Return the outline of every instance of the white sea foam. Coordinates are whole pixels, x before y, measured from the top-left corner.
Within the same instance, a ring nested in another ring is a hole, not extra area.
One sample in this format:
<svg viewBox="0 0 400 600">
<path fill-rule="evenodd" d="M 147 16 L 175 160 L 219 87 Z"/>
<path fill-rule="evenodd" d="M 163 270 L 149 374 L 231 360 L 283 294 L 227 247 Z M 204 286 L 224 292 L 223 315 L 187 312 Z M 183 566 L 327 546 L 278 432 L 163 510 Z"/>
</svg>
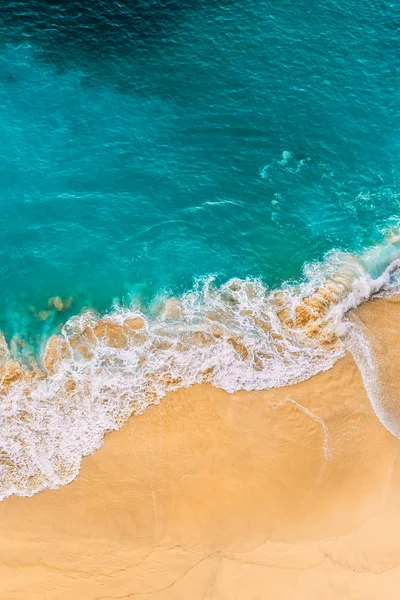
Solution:
<svg viewBox="0 0 400 600">
<path fill-rule="evenodd" d="M 147 316 L 136 309 L 116 308 L 102 319 L 91 311 L 70 319 L 65 325 L 60 337 L 49 341 L 43 355 L 42 373 L 37 376 L 21 373 L 3 352 L 3 379 L 0 383 L 0 499 L 13 494 L 29 496 L 47 487 L 54 488 L 72 481 L 78 473 L 82 458 L 100 447 L 107 432 L 121 427 L 131 414 L 141 413 L 150 405 L 159 402 L 168 391 L 206 381 L 227 391 L 268 389 L 302 381 L 319 372 L 330 368 L 348 347 L 354 348 L 354 326 L 346 318 L 346 313 L 378 291 L 391 290 L 392 271 L 400 264 L 400 238 L 391 236 L 383 244 L 357 257 L 332 252 L 324 263 L 309 265 L 305 270 L 305 281 L 299 285 L 285 285 L 280 291 L 269 291 L 260 280 L 232 280 L 218 287 L 213 278 L 198 281 L 192 290 L 179 299 L 160 298 Z M 143 319 L 143 328 L 131 327 L 129 319 Z"/>
<path fill-rule="evenodd" d="M 400 423 L 398 419 L 398 413 L 395 399 L 386 396 L 385 383 L 379 375 L 375 357 L 369 342 L 362 327 L 357 325 L 357 323 L 352 323 L 349 329 L 347 340 L 347 347 L 353 356 L 361 375 L 367 395 L 375 414 L 379 420 L 391 434 L 400 439 Z"/>
</svg>

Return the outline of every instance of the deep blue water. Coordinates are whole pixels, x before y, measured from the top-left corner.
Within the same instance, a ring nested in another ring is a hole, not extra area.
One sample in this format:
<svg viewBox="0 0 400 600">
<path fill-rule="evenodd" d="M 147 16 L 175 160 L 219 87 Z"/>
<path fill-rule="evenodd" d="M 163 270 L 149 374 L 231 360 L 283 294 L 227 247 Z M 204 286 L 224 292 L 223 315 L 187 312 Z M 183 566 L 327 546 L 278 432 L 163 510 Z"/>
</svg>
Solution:
<svg viewBox="0 0 400 600">
<path fill-rule="evenodd" d="M 190 288 L 196 278 L 214 273 L 222 283 L 231 277 L 261 277 L 268 287 L 278 287 L 286 280 L 301 279 L 304 264 L 319 260 L 333 248 L 357 252 L 379 239 L 381 230 L 397 220 L 399 205 L 399 8 L 396 2 L 317 1 L 206 0 L 186 3 L 149 0 L 140 2 L 30 2 L 5 0 L 0 15 L 0 328 L 10 336 L 16 333 L 35 339 L 48 333 L 66 314 L 42 321 L 35 316 L 53 295 L 75 298 L 69 315 L 88 305 L 104 311 L 115 301 L 129 303 L 133 296 L 147 305 L 162 290 L 177 295 Z"/>
</svg>

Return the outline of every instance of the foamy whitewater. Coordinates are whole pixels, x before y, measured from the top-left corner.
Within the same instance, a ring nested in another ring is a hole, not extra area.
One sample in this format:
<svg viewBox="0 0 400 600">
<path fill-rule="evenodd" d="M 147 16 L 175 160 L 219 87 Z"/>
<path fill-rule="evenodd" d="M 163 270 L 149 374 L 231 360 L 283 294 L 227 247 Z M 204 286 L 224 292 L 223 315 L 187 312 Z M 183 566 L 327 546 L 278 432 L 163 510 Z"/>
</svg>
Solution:
<svg viewBox="0 0 400 600">
<path fill-rule="evenodd" d="M 391 293 L 398 288 L 393 275 L 400 263 L 400 236 L 392 231 L 380 246 L 373 247 L 359 256 L 332 253 L 324 263 L 307 268 L 308 280 L 297 286 L 284 286 L 280 291 L 268 291 L 260 281 L 233 279 L 218 288 L 212 278 L 198 282 L 194 289 L 180 298 L 159 298 L 147 316 L 133 305 L 131 309 L 117 308 L 101 318 L 92 310 L 70 319 L 63 327 L 60 335 L 51 337 L 43 350 L 41 364 L 28 369 L 13 359 L 4 341 L 2 345 L 0 432 L 2 443 L 0 474 L 2 499 L 12 494 L 29 496 L 45 488 L 54 488 L 72 481 L 78 473 L 82 458 L 100 447 L 107 432 L 120 428 L 132 414 L 139 414 L 152 404 L 159 402 L 169 391 L 199 383 L 208 382 L 229 392 L 285 386 L 304 380 L 319 372 L 330 368 L 348 350 L 353 352 L 361 368 L 368 393 L 372 389 L 373 365 L 366 341 L 360 331 L 357 345 L 354 332 L 355 324 L 346 318 L 348 312 L 378 292 Z M 389 423 L 380 409 L 377 393 L 370 397 L 377 415 L 394 435 L 399 435 L 399 427 Z M 370 273 L 380 273 L 374 279 Z"/>
<path fill-rule="evenodd" d="M 400 239 L 398 233 L 400 165 L 398 126 L 398 20 L 391 0 L 376 3 L 243 0 L 202 0 L 186 3 L 175 0 L 63 1 L 4 0 L 0 14 L 0 454 L 0 496 L 29 495 L 73 481 L 83 458 L 101 446 L 104 436 L 175 389 L 206 382 L 227 390 L 260 390 L 297 383 L 331 367 L 348 349 L 354 353 L 376 414 L 391 432 L 399 436 L 398 426 L 381 402 L 372 352 L 350 311 L 376 294 L 391 294 L 399 288 Z"/>
</svg>

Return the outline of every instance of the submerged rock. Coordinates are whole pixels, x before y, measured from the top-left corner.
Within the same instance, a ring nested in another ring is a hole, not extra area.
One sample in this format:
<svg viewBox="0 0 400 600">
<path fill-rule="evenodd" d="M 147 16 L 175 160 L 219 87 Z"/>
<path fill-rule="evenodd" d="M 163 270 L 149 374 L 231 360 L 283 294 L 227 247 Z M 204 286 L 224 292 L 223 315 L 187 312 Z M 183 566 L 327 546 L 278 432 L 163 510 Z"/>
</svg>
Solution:
<svg viewBox="0 0 400 600">
<path fill-rule="evenodd" d="M 54 335 L 47 342 L 44 354 L 43 363 L 46 369 L 50 374 L 54 374 L 58 368 L 62 360 L 70 356 L 70 347 L 66 340 L 61 336 Z"/>
<path fill-rule="evenodd" d="M 247 360 L 249 356 L 249 352 L 245 345 L 236 337 L 231 337 L 226 340 L 230 343 L 235 350 L 241 357 L 243 360 Z"/>
<path fill-rule="evenodd" d="M 129 318 L 124 321 L 124 325 L 125 325 L 130 329 L 134 330 L 138 330 L 143 328 L 145 324 L 144 320 L 140 317 L 137 317 L 133 318 Z"/>
<path fill-rule="evenodd" d="M 83 358 L 89 359 L 94 356 L 93 348 L 97 343 L 97 339 L 93 331 L 90 327 L 86 327 L 86 328 L 73 334 L 68 338 L 70 346 L 75 350 L 80 353 Z"/>
<path fill-rule="evenodd" d="M 47 320 L 51 315 L 51 311 L 47 310 L 43 310 L 37 313 L 36 314 L 39 319 L 43 321 Z"/>
<path fill-rule="evenodd" d="M 94 329 L 94 335 L 99 339 L 103 339 L 107 344 L 109 346 L 116 348 L 125 348 L 127 345 L 127 339 L 126 335 L 127 331 L 126 327 L 120 325 L 116 323 L 109 321 L 99 321 Z"/>
<path fill-rule="evenodd" d="M 48 299 L 48 307 L 51 308 L 55 308 L 57 312 L 62 312 L 68 310 L 71 306 L 73 301 L 72 297 L 67 298 L 69 299 L 64 300 L 59 296 L 55 296 Z"/>
<path fill-rule="evenodd" d="M 174 298 L 167 299 L 160 310 L 160 314 L 164 317 L 168 319 L 176 319 L 182 316 L 184 312 L 184 308 L 182 302 L 178 298 Z"/>
<path fill-rule="evenodd" d="M 15 360 L 8 360 L 5 364 L 0 370 L 0 377 L 1 387 L 8 387 L 14 383 L 22 379 L 24 374 L 21 364 Z"/>
<path fill-rule="evenodd" d="M 132 342 L 136 344 L 145 341 L 146 336 L 141 333 L 136 333 L 144 328 L 145 323 L 143 319 L 139 317 L 134 318 L 129 318 L 124 321 L 122 325 L 108 319 L 99 320 L 93 331 L 96 338 L 104 341 L 109 347 L 125 349 Z"/>
</svg>

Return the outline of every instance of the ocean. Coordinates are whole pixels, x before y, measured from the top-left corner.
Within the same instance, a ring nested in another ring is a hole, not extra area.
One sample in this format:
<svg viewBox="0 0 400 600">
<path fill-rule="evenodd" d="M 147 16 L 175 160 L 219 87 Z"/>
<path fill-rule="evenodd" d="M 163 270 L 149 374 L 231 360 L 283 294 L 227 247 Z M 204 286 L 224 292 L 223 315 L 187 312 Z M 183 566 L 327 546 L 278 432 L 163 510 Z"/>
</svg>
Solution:
<svg viewBox="0 0 400 600">
<path fill-rule="evenodd" d="M 0 392 L 1 498 L 12 494 L 27 495 L 72 481 L 84 456 L 100 448 L 106 432 L 121 427 L 128 417 L 161 400 L 166 391 L 206 381 L 229 391 L 287 386 L 328 368 L 347 350 L 354 326 L 345 314 L 372 295 L 397 291 L 396 267 L 400 258 L 399 213 L 399 6 L 387 0 L 360 3 L 348 0 L 307 2 L 230 0 L 109 2 L 94 0 L 86 2 L 5 1 L 0 13 L 0 282 L 0 330 L 4 333 L 2 386 Z"/>
</svg>

